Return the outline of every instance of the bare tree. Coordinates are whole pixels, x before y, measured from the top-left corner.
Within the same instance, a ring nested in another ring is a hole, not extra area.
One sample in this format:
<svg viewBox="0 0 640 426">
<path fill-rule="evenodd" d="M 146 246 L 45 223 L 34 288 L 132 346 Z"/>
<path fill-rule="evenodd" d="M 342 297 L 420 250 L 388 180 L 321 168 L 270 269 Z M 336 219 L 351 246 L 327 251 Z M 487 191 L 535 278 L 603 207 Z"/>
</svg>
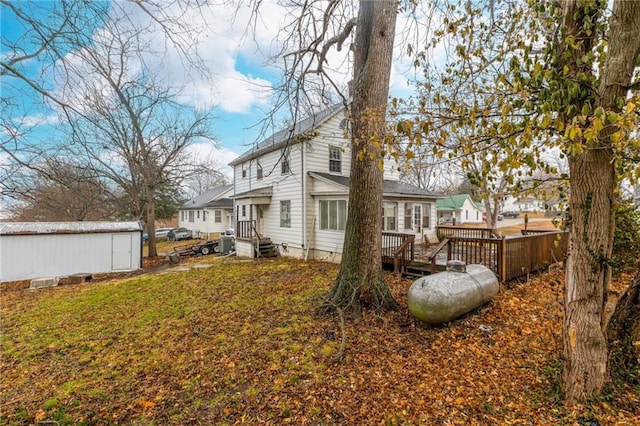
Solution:
<svg viewBox="0 0 640 426">
<path fill-rule="evenodd" d="M 179 93 L 157 79 L 141 57 L 145 51 L 143 30 L 130 27 L 125 17 L 112 16 L 94 37 L 92 45 L 70 52 L 68 60 L 70 64 L 60 86 L 65 88 L 60 96 L 75 107 L 69 116 L 71 144 L 68 149 L 74 154 L 90 160 L 96 172 L 113 182 L 126 193 L 130 203 L 129 210 L 134 219 L 144 218 L 149 236 L 149 257 L 156 256 L 154 229 L 157 197 L 163 188 L 181 182 L 191 170 L 184 148 L 197 140 L 211 140 L 210 112 L 192 110 L 176 102 Z"/>
<path fill-rule="evenodd" d="M 15 192 L 17 203 L 10 208 L 12 220 L 27 221 L 73 221 L 106 220 L 113 219 L 117 212 L 117 203 L 109 187 L 96 176 L 91 168 L 81 164 L 67 163 L 50 157 L 45 164 L 39 166 L 39 172 L 24 168 L 22 177 L 19 181 L 13 180 L 14 184 L 20 184 L 20 188 Z"/>
</svg>

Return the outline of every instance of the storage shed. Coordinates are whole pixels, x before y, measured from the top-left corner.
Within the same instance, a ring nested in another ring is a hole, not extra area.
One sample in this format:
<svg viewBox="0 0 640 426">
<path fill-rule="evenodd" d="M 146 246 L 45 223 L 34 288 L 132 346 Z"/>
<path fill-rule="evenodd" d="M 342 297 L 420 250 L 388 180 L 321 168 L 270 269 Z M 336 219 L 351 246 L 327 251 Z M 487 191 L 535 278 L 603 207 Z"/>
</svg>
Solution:
<svg viewBox="0 0 640 426">
<path fill-rule="evenodd" d="M 103 273 L 133 271 L 142 268 L 142 237 L 143 227 L 140 222 L 0 222 L 0 282 L 14 281 L 46 277 L 59 277 L 82 273 Z"/>
</svg>

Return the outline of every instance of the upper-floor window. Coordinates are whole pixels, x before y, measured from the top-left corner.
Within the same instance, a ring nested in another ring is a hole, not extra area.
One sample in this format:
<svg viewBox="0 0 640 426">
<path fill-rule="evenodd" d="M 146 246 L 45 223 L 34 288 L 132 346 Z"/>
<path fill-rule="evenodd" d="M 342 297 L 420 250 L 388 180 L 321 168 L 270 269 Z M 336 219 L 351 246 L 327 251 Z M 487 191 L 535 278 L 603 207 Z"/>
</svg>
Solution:
<svg viewBox="0 0 640 426">
<path fill-rule="evenodd" d="M 246 178 L 247 176 L 247 169 L 245 165 L 243 163 L 242 168 L 242 178 Z"/>
<path fill-rule="evenodd" d="M 288 201 L 280 201 L 280 227 L 285 228 L 291 228 L 291 201 L 287 200 Z"/>
<path fill-rule="evenodd" d="M 286 174 L 290 173 L 290 152 L 289 147 L 287 147 L 283 149 L 281 157 L 281 172 L 282 174 Z"/>
<path fill-rule="evenodd" d="M 339 147 L 331 146 L 329 148 L 329 171 L 332 172 L 341 173 L 341 151 Z"/>
<path fill-rule="evenodd" d="M 262 165 L 258 162 L 257 163 L 256 178 L 258 179 L 262 179 L 263 177 L 263 169 Z"/>
</svg>

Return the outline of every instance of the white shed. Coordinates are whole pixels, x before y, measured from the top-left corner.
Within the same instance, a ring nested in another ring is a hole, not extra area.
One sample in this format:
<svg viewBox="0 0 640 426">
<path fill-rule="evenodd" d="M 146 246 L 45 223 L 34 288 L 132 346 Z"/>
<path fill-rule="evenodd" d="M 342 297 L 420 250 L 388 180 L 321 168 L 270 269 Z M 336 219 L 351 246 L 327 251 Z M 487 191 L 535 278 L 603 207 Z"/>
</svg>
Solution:
<svg viewBox="0 0 640 426">
<path fill-rule="evenodd" d="M 81 273 L 101 273 L 134 271 L 142 268 L 142 237 L 143 227 L 140 222 L 0 222 L 0 282 L 13 281 L 47 277 L 58 277 Z"/>
</svg>

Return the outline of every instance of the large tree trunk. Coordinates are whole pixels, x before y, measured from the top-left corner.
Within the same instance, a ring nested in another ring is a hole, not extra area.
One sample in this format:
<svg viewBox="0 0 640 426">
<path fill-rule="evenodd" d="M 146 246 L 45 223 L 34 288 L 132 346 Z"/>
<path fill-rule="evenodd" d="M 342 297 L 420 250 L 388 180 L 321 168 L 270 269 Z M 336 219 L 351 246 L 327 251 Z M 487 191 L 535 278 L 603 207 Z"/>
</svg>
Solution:
<svg viewBox="0 0 640 426">
<path fill-rule="evenodd" d="M 333 309 L 338 307 L 357 316 L 364 305 L 376 308 L 397 309 L 397 304 L 390 292 L 383 276 L 381 261 L 381 224 L 383 172 L 381 165 L 384 146 L 386 108 L 388 101 L 388 96 L 395 30 L 396 12 L 396 2 L 392 0 L 378 1 L 360 1 L 360 5 L 356 29 L 353 92 L 351 112 L 352 140 L 351 184 L 342 261 L 337 278 L 327 298 L 326 308 Z"/>
<path fill-rule="evenodd" d="M 594 143 L 586 143 L 586 151 L 569 157 L 571 187 L 570 196 L 571 227 L 570 232 L 571 245 L 566 274 L 565 311 L 563 326 L 563 354 L 564 358 L 563 385 L 566 399 L 570 402 L 581 402 L 600 394 L 608 379 L 607 361 L 608 357 L 607 342 L 603 328 L 603 309 L 611 272 L 608 262 L 611 256 L 615 223 L 615 194 L 617 186 L 611 136 L 619 127 L 608 123 Z M 635 1 L 624 1 L 618 0 L 614 3 L 608 36 L 608 50 L 594 107 L 602 107 L 606 111 L 621 111 L 640 52 L 640 3 Z M 593 47 L 590 42 L 593 36 L 594 28 L 585 29 L 586 16 L 595 16 L 594 7 L 604 7 L 605 3 L 578 3 L 574 0 L 566 0 L 563 11 L 563 24 L 567 35 L 584 42 L 582 49 L 569 50 L 570 56 L 563 52 L 572 75 L 579 77 L 581 73 L 592 73 L 592 69 L 585 69 L 591 64 L 582 62 L 580 55 L 590 51 Z M 578 112 L 586 102 L 580 98 L 576 104 Z"/>
</svg>

